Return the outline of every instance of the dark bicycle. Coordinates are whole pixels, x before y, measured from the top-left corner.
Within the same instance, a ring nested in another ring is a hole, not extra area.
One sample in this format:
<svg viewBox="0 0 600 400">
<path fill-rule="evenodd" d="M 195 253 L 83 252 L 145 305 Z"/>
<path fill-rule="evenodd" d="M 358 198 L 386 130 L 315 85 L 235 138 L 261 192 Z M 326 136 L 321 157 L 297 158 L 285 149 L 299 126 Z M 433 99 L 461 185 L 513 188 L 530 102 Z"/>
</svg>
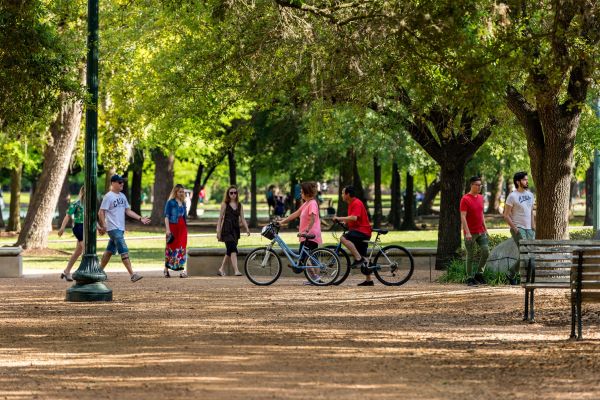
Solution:
<svg viewBox="0 0 600 400">
<path fill-rule="evenodd" d="M 400 286 L 407 282 L 412 276 L 414 269 L 414 260 L 412 255 L 409 250 L 401 246 L 395 245 L 381 246 L 380 235 L 388 234 L 389 230 L 377 229 L 372 229 L 377 235 L 373 241 L 367 241 L 369 245 L 367 260 L 360 268 L 363 274 L 367 274 L 374 273 L 376 277 L 382 284 L 390 286 Z M 336 240 L 338 245 L 327 246 L 326 248 L 330 249 L 336 253 L 342 262 L 342 270 L 339 277 L 333 284 L 338 286 L 345 281 L 349 276 L 351 272 L 351 261 L 348 252 L 342 248 L 340 237 L 348 231 L 347 226 L 336 220 L 332 228 L 339 224 L 343 231 L 342 235 L 338 235 L 336 231 L 331 232 L 333 236 Z"/>
<path fill-rule="evenodd" d="M 273 249 L 275 243 L 280 247 L 290 263 L 290 267 L 297 273 L 303 272 L 310 283 L 319 286 L 332 285 L 339 276 L 341 264 L 338 257 L 332 250 L 325 248 L 318 248 L 311 251 L 305 247 L 298 253 L 290 248 L 279 235 L 280 225 L 276 222 L 272 222 L 262 228 L 261 235 L 271 240 L 269 245 L 255 249 L 245 259 L 244 267 L 247 278 L 254 284 L 262 286 L 270 285 L 278 279 L 282 272 L 281 259 Z M 314 234 L 299 234 L 298 236 L 313 240 Z"/>
</svg>

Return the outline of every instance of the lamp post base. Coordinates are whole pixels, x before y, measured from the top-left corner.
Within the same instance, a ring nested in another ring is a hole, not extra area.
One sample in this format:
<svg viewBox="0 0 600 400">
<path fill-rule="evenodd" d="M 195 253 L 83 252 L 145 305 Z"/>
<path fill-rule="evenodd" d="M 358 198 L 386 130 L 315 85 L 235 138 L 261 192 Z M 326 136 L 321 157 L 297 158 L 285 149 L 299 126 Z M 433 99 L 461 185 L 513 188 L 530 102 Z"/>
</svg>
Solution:
<svg viewBox="0 0 600 400">
<path fill-rule="evenodd" d="M 95 283 L 80 284 L 78 283 L 67 289 L 65 301 L 80 302 L 105 301 L 112 301 L 112 290 L 109 288 L 102 282 L 93 282 Z"/>
</svg>

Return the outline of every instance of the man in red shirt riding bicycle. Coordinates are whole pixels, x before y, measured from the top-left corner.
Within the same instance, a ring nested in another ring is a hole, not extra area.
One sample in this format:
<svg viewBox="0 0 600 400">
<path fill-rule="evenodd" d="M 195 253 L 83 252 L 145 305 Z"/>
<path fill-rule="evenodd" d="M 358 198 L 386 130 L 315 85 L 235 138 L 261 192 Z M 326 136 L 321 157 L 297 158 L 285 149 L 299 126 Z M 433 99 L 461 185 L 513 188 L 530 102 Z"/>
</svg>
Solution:
<svg viewBox="0 0 600 400">
<path fill-rule="evenodd" d="M 341 237 L 341 241 L 351 253 L 355 260 L 351 265 L 352 268 L 360 266 L 366 262 L 365 258 L 368 247 L 367 241 L 370 239 L 372 231 L 367 212 L 363 202 L 356 197 L 354 186 L 348 186 L 343 189 L 342 196 L 343 200 L 348 204 L 348 217 L 333 217 L 333 220 L 347 223 L 348 228 L 348 232 Z M 374 284 L 370 274 L 369 273 L 364 281 L 357 286 L 373 286 Z"/>
</svg>

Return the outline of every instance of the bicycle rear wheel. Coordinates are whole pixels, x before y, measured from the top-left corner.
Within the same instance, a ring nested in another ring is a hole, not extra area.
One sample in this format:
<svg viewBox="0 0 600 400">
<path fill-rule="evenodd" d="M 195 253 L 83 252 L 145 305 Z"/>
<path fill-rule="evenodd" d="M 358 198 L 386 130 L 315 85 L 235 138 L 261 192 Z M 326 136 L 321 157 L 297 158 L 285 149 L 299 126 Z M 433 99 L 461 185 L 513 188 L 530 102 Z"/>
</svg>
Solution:
<svg viewBox="0 0 600 400">
<path fill-rule="evenodd" d="M 340 247 L 338 250 L 338 246 L 329 245 L 325 248 L 332 250 L 338 257 L 340 259 L 341 267 L 340 273 L 337 280 L 332 285 L 339 285 L 343 283 L 349 276 L 351 272 L 350 263 L 351 265 L 350 259 L 346 251 Z"/>
<path fill-rule="evenodd" d="M 264 247 L 253 250 L 246 258 L 244 264 L 245 274 L 250 281 L 256 285 L 265 286 L 272 284 L 279 278 L 282 272 L 282 267 L 280 257 L 272 250 Z"/>
<path fill-rule="evenodd" d="M 410 252 L 404 247 L 394 245 L 390 245 L 383 248 L 376 256 L 374 260 L 375 267 L 374 272 L 378 280 L 385 285 L 392 286 L 399 286 L 407 282 L 413 274 L 414 268 L 414 261 Z"/>
<path fill-rule="evenodd" d="M 319 286 L 325 286 L 333 284 L 339 276 L 340 270 L 340 261 L 337 255 L 332 250 L 325 248 L 317 248 L 311 252 L 311 254 L 307 262 L 307 268 L 304 271 L 306 278 L 313 284 Z M 314 265 L 314 267 L 308 267 L 310 265 Z"/>
</svg>

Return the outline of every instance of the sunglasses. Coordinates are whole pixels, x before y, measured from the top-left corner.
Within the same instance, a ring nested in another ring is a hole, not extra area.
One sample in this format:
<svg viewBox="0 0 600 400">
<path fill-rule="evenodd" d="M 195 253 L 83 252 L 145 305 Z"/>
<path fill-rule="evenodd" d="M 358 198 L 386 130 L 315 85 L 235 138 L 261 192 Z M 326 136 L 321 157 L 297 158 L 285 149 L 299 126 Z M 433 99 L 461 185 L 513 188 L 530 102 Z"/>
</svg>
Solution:
<svg viewBox="0 0 600 400">
<path fill-rule="evenodd" d="M 124 181 L 116 181 L 116 183 L 120 184 L 124 184 Z"/>
<path fill-rule="evenodd" d="M 235 191 L 231 192 L 229 192 L 229 195 L 235 195 L 238 193 Z"/>
</svg>

